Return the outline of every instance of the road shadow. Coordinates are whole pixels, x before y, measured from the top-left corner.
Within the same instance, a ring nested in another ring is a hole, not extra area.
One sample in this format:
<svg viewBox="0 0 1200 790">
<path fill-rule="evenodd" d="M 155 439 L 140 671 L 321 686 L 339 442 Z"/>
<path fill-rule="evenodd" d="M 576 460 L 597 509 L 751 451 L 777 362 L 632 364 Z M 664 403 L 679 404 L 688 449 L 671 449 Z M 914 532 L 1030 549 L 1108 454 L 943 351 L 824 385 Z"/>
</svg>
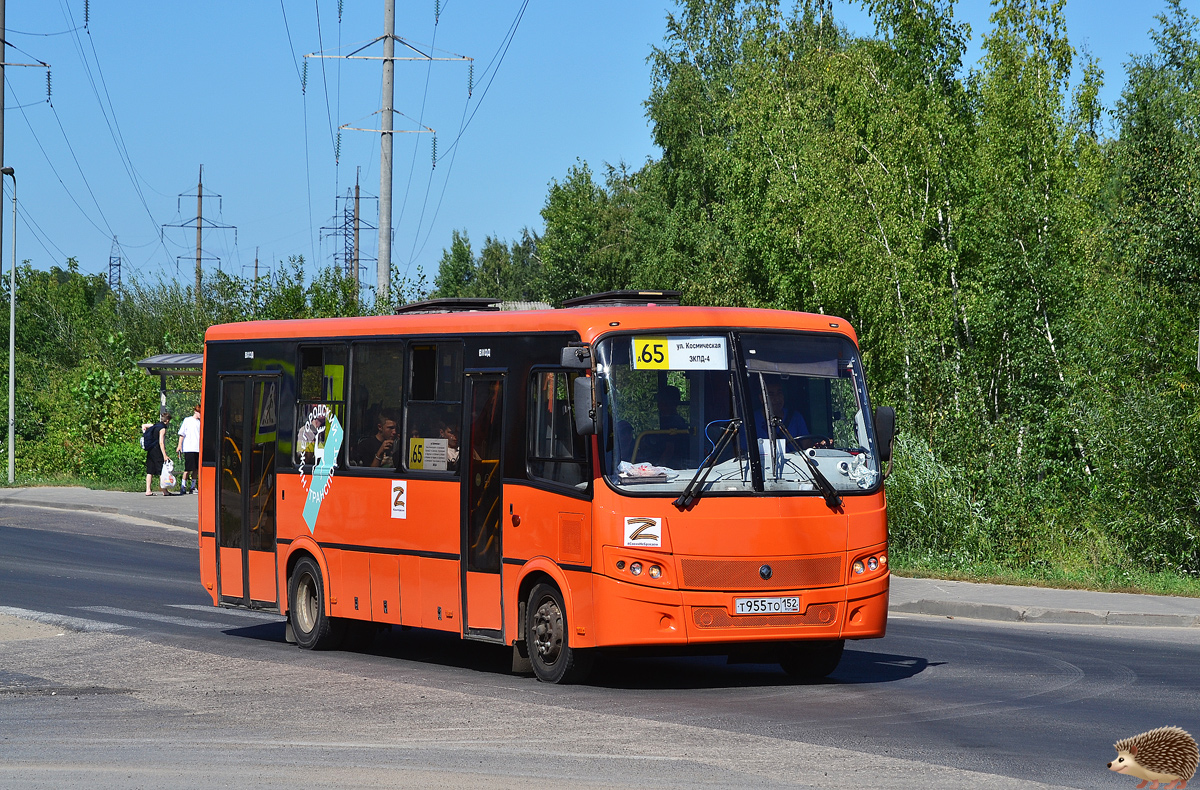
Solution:
<svg viewBox="0 0 1200 790">
<path fill-rule="evenodd" d="M 261 641 L 285 642 L 285 621 L 281 620 L 277 622 L 267 622 L 221 630 L 224 634 L 236 637 Z"/>
<path fill-rule="evenodd" d="M 895 682 L 916 676 L 936 663 L 919 656 L 847 648 L 837 669 L 828 677 L 813 681 L 798 680 L 785 673 L 777 663 L 749 658 L 738 660 L 722 655 L 634 655 L 618 653 L 599 653 L 594 671 L 583 685 L 612 689 L 643 690 L 668 690 L 874 684 Z M 469 670 L 494 675 L 512 675 L 512 647 L 464 640 L 453 634 L 439 631 L 351 623 L 338 650 L 431 665 Z M 225 630 L 228 635 L 261 641 L 284 642 L 284 622 L 275 622 Z"/>
<path fill-rule="evenodd" d="M 725 656 L 611 657 L 600 661 L 586 684 L 613 689 L 638 690 L 677 690 L 779 686 L 855 685 L 894 682 L 912 677 L 936 664 L 919 657 L 846 649 L 838 667 L 830 676 L 816 680 L 800 680 L 789 675 L 776 663 L 735 662 Z"/>
</svg>

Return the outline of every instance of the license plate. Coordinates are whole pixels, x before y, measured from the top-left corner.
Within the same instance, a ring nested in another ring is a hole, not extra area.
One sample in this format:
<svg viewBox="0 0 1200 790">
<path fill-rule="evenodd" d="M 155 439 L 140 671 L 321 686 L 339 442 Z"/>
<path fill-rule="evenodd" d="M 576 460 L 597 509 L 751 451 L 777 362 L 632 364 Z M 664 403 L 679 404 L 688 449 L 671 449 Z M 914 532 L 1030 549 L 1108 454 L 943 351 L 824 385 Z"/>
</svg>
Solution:
<svg viewBox="0 0 1200 790">
<path fill-rule="evenodd" d="M 761 597 L 759 598 L 741 598 L 735 599 L 735 613 L 740 615 L 745 614 L 761 614 L 800 613 L 800 597 Z"/>
</svg>

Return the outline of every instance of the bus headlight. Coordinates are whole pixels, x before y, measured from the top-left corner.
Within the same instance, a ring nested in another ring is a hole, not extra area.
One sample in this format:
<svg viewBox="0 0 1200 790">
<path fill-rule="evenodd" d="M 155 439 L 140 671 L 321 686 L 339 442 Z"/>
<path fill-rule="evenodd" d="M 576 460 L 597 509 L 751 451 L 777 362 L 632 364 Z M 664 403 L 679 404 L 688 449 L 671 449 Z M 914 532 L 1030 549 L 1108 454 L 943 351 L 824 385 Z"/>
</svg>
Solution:
<svg viewBox="0 0 1200 790">
<path fill-rule="evenodd" d="M 855 560 L 853 564 L 853 570 L 854 574 L 859 575 L 863 574 L 865 569 L 864 564 L 861 560 Z"/>
<path fill-rule="evenodd" d="M 642 572 L 643 568 L 642 564 L 639 562 L 632 562 L 629 567 L 631 574 L 635 576 L 639 576 Z"/>
<path fill-rule="evenodd" d="M 662 574 L 662 570 L 660 566 L 656 565 L 651 565 L 648 570 L 648 574 L 651 579 L 659 579 Z"/>
</svg>

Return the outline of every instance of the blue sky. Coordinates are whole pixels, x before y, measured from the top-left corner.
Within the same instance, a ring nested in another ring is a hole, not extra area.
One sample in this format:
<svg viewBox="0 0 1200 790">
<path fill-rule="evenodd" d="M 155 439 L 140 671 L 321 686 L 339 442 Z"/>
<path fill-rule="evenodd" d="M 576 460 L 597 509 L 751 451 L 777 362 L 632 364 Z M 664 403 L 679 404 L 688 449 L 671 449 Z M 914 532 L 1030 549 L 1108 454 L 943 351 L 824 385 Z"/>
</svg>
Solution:
<svg viewBox="0 0 1200 790">
<path fill-rule="evenodd" d="M 7 68 L 4 163 L 15 167 L 18 181 L 18 256 L 44 269 L 75 256 L 85 272 L 107 272 L 113 235 L 120 240 L 124 277 L 193 279 L 195 230 L 162 226 L 195 221 L 197 171 L 204 165 L 205 219 L 237 229 L 204 232 L 205 266 L 250 275 L 257 251 L 262 272 L 296 254 L 325 265 L 342 243 L 327 230 L 358 172 L 364 196 L 379 194 L 379 135 L 343 130 L 338 151 L 338 126 L 379 128 L 380 61 L 310 59 L 302 93 L 304 55 L 321 51 L 347 53 L 382 33 L 383 0 L 344 0 L 339 21 L 338 0 L 176 3 L 157 0 L 90 0 L 86 30 L 84 0 L 7 2 L 8 63 L 50 63 L 52 104 L 46 102 L 45 68 Z M 650 78 L 647 56 L 662 40 L 665 15 L 675 4 L 658 0 L 613 0 L 603 3 L 552 3 L 536 0 L 442 0 L 435 25 L 435 0 L 397 1 L 396 33 L 416 44 L 474 58 L 474 86 L 469 98 L 467 62 L 400 62 L 396 68 L 395 107 L 411 119 L 396 118 L 396 128 L 431 127 L 437 131 L 438 164 L 432 168 L 432 134 L 396 134 L 393 261 L 413 277 L 421 267 L 431 281 L 453 229 L 467 230 L 477 250 L 488 234 L 512 240 L 526 226 L 539 231 L 547 186 L 580 157 L 598 171 L 605 163 L 639 165 L 657 153 L 643 112 Z M 1099 58 L 1107 82 L 1102 98 L 1110 108 L 1119 96 L 1130 53 L 1147 53 L 1160 3 L 1069 0 L 1066 11 L 1071 41 Z M 968 65 L 977 60 L 991 7 L 985 2 L 962 2 L 955 13 L 973 26 Z M 856 33 L 872 33 L 872 22 L 858 5 L 837 0 L 834 17 Z M 3 262 L 10 259 L 11 203 L 4 203 Z M 374 256 L 375 233 L 363 231 L 363 256 Z M 363 219 L 376 225 L 377 201 L 365 200 Z M 367 262 L 363 281 L 374 283 L 374 265 Z M 360 54 L 381 55 L 379 43 Z"/>
</svg>

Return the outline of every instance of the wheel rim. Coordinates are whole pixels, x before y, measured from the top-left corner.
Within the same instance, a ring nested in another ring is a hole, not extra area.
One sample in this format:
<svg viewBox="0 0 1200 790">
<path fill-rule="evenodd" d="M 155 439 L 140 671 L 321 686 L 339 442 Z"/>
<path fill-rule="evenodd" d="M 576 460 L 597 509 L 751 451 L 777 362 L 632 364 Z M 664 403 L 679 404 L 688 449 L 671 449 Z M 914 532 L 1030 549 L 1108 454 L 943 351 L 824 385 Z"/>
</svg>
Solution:
<svg viewBox="0 0 1200 790">
<path fill-rule="evenodd" d="M 317 617 L 317 596 L 315 590 L 315 583 L 313 577 L 308 574 L 303 574 L 298 581 L 296 606 L 297 618 L 297 624 L 303 632 L 308 633 L 312 631 L 315 625 Z"/>
<path fill-rule="evenodd" d="M 536 655 L 543 664 L 552 665 L 557 661 L 562 652 L 564 632 L 564 622 L 562 612 L 557 602 L 551 597 L 545 597 L 535 611 L 533 619 L 533 638 Z"/>
</svg>

